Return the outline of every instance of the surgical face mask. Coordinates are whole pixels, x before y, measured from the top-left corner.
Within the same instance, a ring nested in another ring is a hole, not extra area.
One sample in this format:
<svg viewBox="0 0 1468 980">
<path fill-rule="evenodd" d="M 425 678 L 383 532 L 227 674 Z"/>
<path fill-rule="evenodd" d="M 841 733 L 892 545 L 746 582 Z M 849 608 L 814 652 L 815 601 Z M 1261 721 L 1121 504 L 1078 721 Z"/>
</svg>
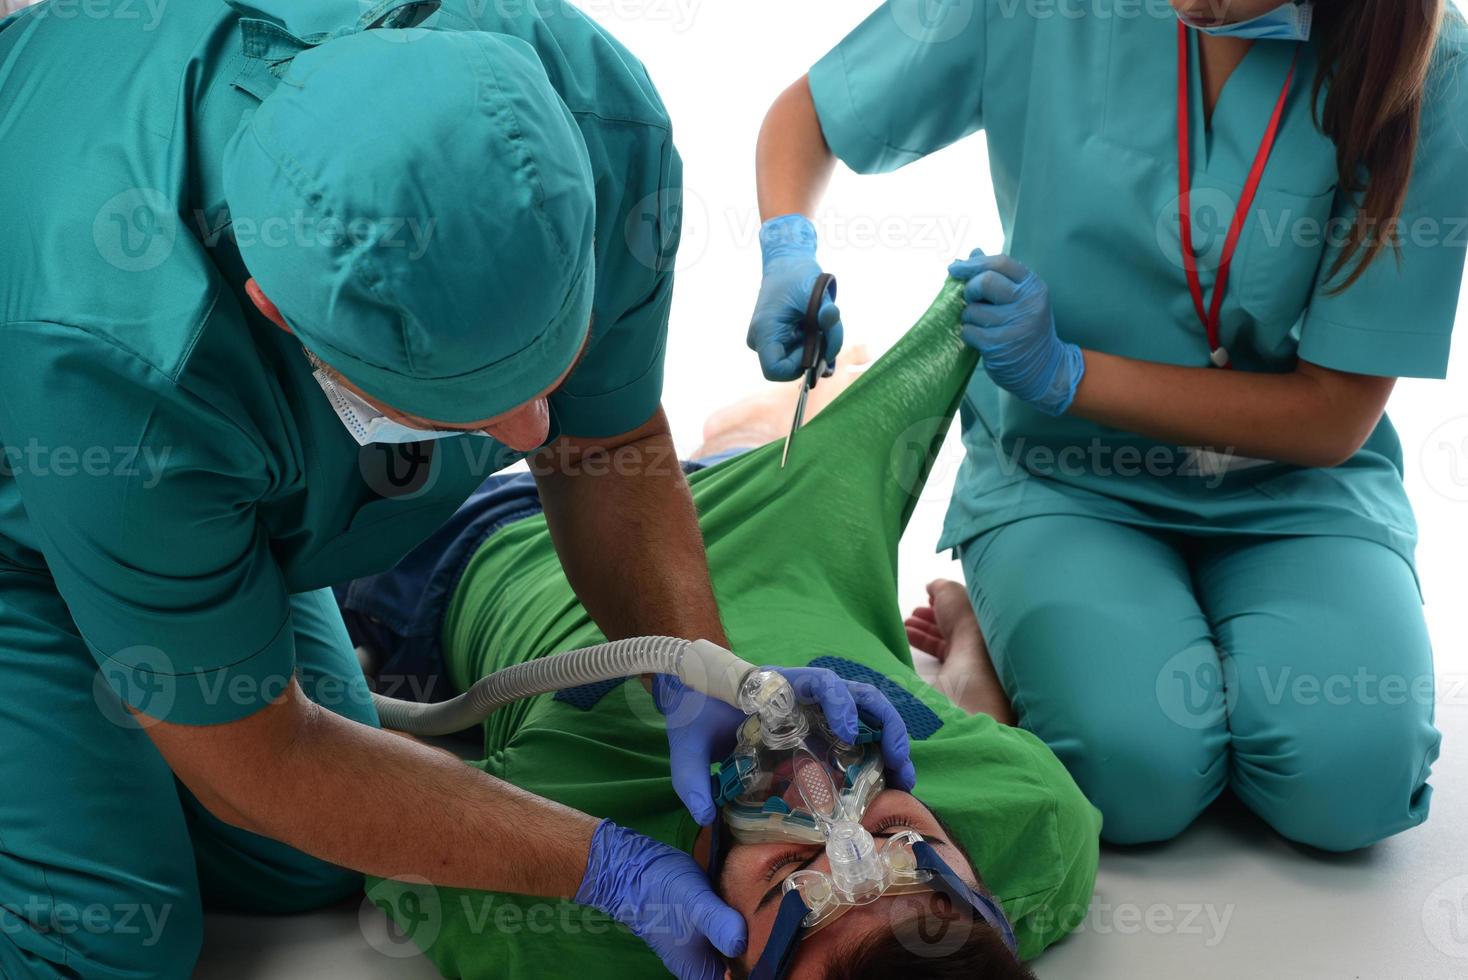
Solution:
<svg viewBox="0 0 1468 980">
<path fill-rule="evenodd" d="M 1236 23 L 1212 24 L 1190 15 L 1179 12 L 1178 17 L 1188 26 L 1208 34 L 1217 36 L 1259 40 L 1281 40 L 1303 42 L 1310 39 L 1313 17 L 1313 2 L 1302 0 L 1299 2 L 1289 2 L 1256 17 Z"/>
<path fill-rule="evenodd" d="M 325 394 L 338 417 L 360 447 L 376 443 L 400 444 L 435 440 L 458 435 L 472 435 L 488 438 L 488 433 L 481 431 L 448 431 L 415 429 L 390 419 L 359 396 L 338 383 L 323 367 L 317 366 L 312 375 Z"/>
</svg>

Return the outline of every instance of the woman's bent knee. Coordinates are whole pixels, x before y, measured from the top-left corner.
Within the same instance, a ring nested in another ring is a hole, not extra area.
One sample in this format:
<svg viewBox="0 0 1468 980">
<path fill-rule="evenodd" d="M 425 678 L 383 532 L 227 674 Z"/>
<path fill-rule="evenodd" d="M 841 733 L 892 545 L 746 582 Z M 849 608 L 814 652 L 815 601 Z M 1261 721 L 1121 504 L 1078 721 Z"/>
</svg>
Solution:
<svg viewBox="0 0 1468 980">
<path fill-rule="evenodd" d="M 1432 792 L 1426 781 L 1438 751 L 1441 737 L 1430 722 L 1430 710 L 1401 706 L 1401 710 L 1377 712 L 1365 719 L 1354 715 L 1351 725 L 1309 731 L 1287 739 L 1285 751 L 1263 757 L 1236 749 L 1234 784 L 1241 799 L 1280 834 L 1295 842 L 1328 851 L 1343 852 L 1364 848 L 1422 823 L 1428 816 Z"/>
</svg>

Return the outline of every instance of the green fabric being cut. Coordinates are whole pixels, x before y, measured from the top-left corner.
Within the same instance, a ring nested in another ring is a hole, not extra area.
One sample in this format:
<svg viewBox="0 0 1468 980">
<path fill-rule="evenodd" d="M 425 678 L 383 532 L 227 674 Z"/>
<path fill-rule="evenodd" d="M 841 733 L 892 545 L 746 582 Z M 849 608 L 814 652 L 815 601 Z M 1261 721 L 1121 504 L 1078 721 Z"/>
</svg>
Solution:
<svg viewBox="0 0 1468 980">
<path fill-rule="evenodd" d="M 886 675 L 938 716 L 942 727 L 913 746 L 917 795 L 948 823 L 1014 921 L 1024 955 L 1030 958 L 1074 927 L 1085 914 L 1094 882 L 1100 819 L 1050 750 L 1030 733 L 961 712 L 913 671 L 897 591 L 897 545 L 977 357 L 958 338 L 961 290 L 951 281 L 911 331 L 798 435 L 787 469 L 779 469 L 780 444 L 771 444 L 691 476 L 719 602 L 734 649 L 751 662 L 800 666 L 825 655 L 843 658 Z M 548 797 L 691 851 L 698 830 L 670 787 L 665 726 L 641 684 L 622 684 L 587 711 L 545 695 L 498 711 L 486 724 L 483 770 Z M 565 902 L 377 881 L 369 891 L 448 976 L 513 978 L 659 976 L 661 967 L 642 943 L 598 914 Z M 566 583 L 542 518 L 530 518 L 498 531 L 474 555 L 451 602 L 442 635 L 453 683 L 460 688 L 512 663 L 594 643 L 603 638 Z"/>
</svg>

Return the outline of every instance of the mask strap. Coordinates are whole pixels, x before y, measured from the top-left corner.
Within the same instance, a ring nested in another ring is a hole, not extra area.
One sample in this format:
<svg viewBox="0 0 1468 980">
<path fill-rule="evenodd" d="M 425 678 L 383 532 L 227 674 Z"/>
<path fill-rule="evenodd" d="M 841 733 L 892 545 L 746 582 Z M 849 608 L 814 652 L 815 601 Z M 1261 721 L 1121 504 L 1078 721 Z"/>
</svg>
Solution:
<svg viewBox="0 0 1468 980">
<path fill-rule="evenodd" d="M 980 894 L 960 878 L 941 858 L 930 844 L 925 841 L 914 843 L 912 848 L 917 861 L 917 868 L 933 873 L 937 878 L 931 883 L 934 890 L 945 894 L 958 905 L 969 906 L 980 919 L 1000 933 L 1008 949 L 1017 956 L 1017 942 L 1011 925 L 1000 907 L 992 899 Z"/>
<path fill-rule="evenodd" d="M 790 969 L 803 927 L 801 923 L 810 911 L 804 902 L 798 889 L 791 889 L 782 899 L 778 914 L 761 957 L 750 975 L 751 980 L 783 980 Z"/>
<path fill-rule="evenodd" d="M 710 847 L 706 871 L 712 885 L 717 885 L 726 854 L 726 838 L 728 832 L 724 825 L 722 814 L 717 812 L 711 828 Z M 713 795 L 717 798 L 718 792 L 717 777 L 713 777 Z"/>
</svg>

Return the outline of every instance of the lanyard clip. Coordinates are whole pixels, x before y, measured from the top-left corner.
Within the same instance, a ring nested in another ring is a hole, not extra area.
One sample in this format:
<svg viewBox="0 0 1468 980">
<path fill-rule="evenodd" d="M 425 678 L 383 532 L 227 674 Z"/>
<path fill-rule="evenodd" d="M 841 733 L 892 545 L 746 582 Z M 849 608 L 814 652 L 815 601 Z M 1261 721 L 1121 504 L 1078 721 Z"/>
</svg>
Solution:
<svg viewBox="0 0 1468 980">
<path fill-rule="evenodd" d="M 1228 351 L 1224 347 L 1220 346 L 1211 351 L 1210 359 L 1214 367 L 1225 368 L 1230 367 L 1230 359 Z"/>
</svg>

